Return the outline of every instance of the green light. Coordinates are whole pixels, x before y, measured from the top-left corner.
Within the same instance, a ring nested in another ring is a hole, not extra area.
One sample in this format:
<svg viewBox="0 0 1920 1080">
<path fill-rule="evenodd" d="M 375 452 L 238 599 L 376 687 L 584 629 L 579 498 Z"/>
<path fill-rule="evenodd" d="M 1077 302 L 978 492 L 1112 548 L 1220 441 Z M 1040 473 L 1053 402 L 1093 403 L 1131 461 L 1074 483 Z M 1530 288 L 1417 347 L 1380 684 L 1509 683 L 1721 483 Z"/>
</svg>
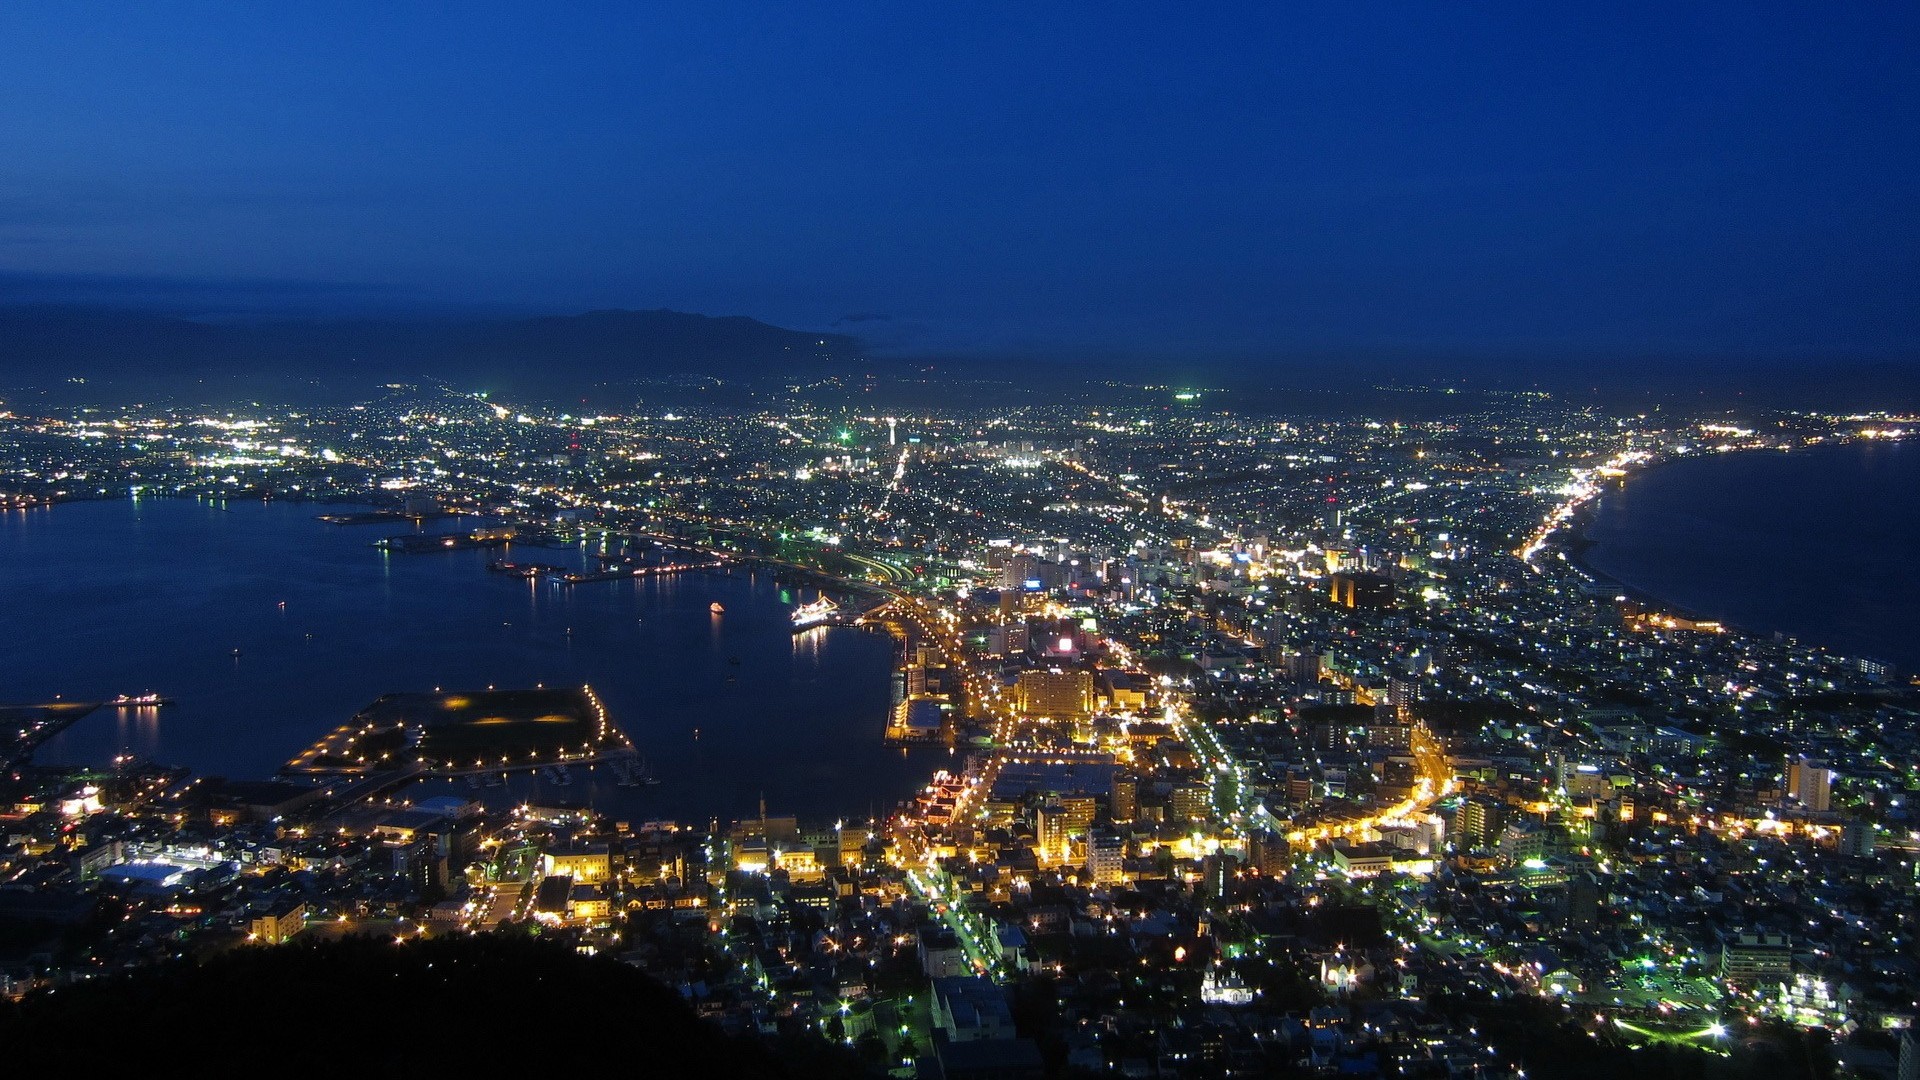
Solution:
<svg viewBox="0 0 1920 1080">
<path fill-rule="evenodd" d="M 838 434 L 839 441 L 846 442 L 851 441 L 852 435 L 851 431 L 846 430 L 841 430 Z"/>
</svg>

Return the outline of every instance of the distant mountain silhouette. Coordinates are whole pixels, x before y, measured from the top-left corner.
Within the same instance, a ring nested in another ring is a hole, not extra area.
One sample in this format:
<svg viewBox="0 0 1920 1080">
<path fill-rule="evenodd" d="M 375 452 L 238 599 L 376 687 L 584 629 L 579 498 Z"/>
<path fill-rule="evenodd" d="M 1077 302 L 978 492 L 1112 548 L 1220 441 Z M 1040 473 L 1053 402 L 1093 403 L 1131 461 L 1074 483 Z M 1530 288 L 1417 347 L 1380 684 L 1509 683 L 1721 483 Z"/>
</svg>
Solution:
<svg viewBox="0 0 1920 1080">
<path fill-rule="evenodd" d="M 712 317 L 669 310 L 603 310 L 572 316 L 458 319 L 212 322 L 122 310 L 58 306 L 0 307 L 0 386 L 57 384 L 76 379 L 168 389 L 169 385 L 263 379 L 278 382 L 403 381 L 427 378 L 541 394 L 563 394 L 663 375 L 698 374 L 727 378 L 809 371 L 859 356 L 860 342 L 851 336 L 788 330 L 745 317 Z"/>
</svg>

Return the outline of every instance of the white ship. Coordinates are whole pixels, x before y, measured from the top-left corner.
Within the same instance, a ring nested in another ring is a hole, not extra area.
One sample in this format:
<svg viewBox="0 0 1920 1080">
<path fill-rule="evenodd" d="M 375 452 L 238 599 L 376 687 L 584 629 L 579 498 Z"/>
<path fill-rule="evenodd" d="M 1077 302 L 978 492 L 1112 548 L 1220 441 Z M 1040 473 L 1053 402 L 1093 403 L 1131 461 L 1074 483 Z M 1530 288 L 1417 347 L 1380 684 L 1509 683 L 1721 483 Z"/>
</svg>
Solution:
<svg viewBox="0 0 1920 1080">
<path fill-rule="evenodd" d="M 823 596 L 811 603 L 799 606 L 792 613 L 792 622 L 794 630 L 801 630 L 830 620 L 838 613 L 838 609 L 831 599 Z"/>
</svg>

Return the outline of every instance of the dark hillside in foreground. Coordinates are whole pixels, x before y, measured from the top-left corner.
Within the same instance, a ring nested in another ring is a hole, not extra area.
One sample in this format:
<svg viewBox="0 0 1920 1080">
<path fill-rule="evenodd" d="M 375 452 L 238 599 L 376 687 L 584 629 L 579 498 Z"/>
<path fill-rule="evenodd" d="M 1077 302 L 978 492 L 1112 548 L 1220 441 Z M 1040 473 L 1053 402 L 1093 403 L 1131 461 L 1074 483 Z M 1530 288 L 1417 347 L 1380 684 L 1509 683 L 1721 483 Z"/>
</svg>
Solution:
<svg viewBox="0 0 1920 1080">
<path fill-rule="evenodd" d="M 858 1067 L 816 1038 L 802 1044 L 732 1038 L 697 1018 L 676 993 L 613 958 L 580 956 L 559 943 L 504 935 L 424 941 L 401 946 L 368 938 L 230 951 L 197 965 L 185 962 L 29 996 L 17 1006 L 0 1005 L 0 1058 L 16 1076 L 35 1066 L 81 1067 L 88 1075 L 147 1075 L 159 1064 L 219 1076 L 261 1067 L 291 1075 L 420 1076 L 469 1067 L 482 1075 L 530 1069 L 538 1075 L 682 1076 L 800 1078 L 858 1076 Z"/>
</svg>

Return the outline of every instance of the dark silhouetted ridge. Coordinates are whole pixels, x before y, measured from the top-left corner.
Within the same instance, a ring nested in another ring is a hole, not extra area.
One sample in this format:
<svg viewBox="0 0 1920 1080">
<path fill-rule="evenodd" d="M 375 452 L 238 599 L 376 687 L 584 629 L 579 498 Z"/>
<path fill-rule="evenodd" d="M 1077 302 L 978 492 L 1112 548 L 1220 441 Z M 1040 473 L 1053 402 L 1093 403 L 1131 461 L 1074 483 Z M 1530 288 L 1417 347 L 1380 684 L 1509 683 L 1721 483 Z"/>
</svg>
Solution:
<svg viewBox="0 0 1920 1080">
<path fill-rule="evenodd" d="M 857 1064 L 817 1038 L 765 1040 L 731 1037 L 698 1018 L 679 995 L 617 959 L 581 956 L 562 944 L 521 937 L 489 935 L 396 944 L 364 937 L 225 952 L 196 965 L 184 962 L 30 995 L 15 1007 L 0 999 L 0 1056 L 21 1075 L 34 1066 L 82 1066 L 89 1075 L 145 1075 L 159 1065 L 218 1074 L 293 1066 L 293 1075 L 388 1076 L 455 1075 L 441 1070 L 474 1069 L 485 1075 L 529 1067 L 538 1075 L 833 1077 L 860 1075 Z"/>
<path fill-rule="evenodd" d="M 438 378 L 464 387 L 540 395 L 565 395 L 624 386 L 637 380 L 676 375 L 743 377 L 808 371 L 857 357 L 861 343 L 850 336 L 789 330 L 743 316 L 716 317 L 666 310 L 600 310 L 578 315 L 523 318 L 214 322 L 135 312 L 41 305 L 0 308 L 0 387 L 60 384 L 76 379 L 168 392 L 187 386 L 226 382 L 345 385 Z"/>
</svg>

